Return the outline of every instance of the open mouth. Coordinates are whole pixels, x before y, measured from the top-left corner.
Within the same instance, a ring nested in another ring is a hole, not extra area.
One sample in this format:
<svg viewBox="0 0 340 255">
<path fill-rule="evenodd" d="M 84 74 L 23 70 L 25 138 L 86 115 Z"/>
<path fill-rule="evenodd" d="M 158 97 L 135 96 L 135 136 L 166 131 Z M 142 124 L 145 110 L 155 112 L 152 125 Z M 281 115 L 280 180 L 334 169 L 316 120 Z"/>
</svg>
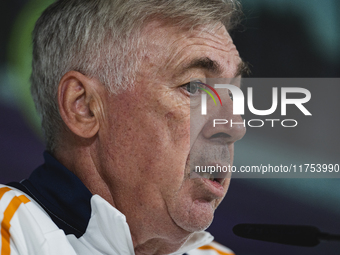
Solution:
<svg viewBox="0 0 340 255">
<path fill-rule="evenodd" d="M 207 179 L 214 182 L 218 183 L 222 185 L 225 179 L 225 178 L 218 177 L 214 176 L 214 174 L 207 173 L 197 172 L 197 174 L 203 178 Z"/>
</svg>

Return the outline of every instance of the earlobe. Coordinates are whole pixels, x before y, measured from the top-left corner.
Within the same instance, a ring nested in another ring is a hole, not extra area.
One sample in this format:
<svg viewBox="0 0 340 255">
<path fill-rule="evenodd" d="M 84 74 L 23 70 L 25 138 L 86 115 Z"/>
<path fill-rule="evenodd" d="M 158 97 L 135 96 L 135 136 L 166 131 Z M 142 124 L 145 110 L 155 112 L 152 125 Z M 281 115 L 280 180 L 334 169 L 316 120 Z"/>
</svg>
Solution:
<svg viewBox="0 0 340 255">
<path fill-rule="evenodd" d="M 76 71 L 70 71 L 64 75 L 59 84 L 58 91 L 58 101 L 60 114 L 64 122 L 71 132 L 83 138 L 91 138 L 96 135 L 99 129 L 99 113 L 96 108 L 96 105 L 102 103 L 97 101 L 101 99 L 96 93 L 93 80 Z"/>
</svg>

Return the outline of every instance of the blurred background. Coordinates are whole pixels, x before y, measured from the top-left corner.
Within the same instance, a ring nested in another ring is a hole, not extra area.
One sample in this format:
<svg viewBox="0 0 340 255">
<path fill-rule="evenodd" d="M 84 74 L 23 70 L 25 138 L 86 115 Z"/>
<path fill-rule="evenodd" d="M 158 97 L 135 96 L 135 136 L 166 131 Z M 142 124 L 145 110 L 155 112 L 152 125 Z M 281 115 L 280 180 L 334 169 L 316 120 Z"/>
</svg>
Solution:
<svg viewBox="0 0 340 255">
<path fill-rule="evenodd" d="M 340 78 L 340 0 L 241 0 L 245 16 L 240 27 L 232 32 L 233 39 L 243 59 L 251 64 L 251 78 Z M 286 179 L 233 179 L 226 198 L 217 211 L 214 222 L 209 229 L 218 241 L 229 247 L 239 255 L 304 254 L 340 254 L 340 243 L 323 243 L 313 248 L 296 247 L 249 240 L 237 237 L 232 232 L 232 227 L 239 223 L 264 223 L 313 225 L 325 232 L 340 234 L 340 178 L 312 179 L 292 178 Z M 0 183 L 19 181 L 27 176 L 43 161 L 42 154 L 44 147 L 40 133 L 39 124 L 29 92 L 29 84 L 31 53 L 30 35 L 35 21 L 43 9 L 50 4 L 52 0 L 1 0 L 0 28 L 0 151 Z M 235 165 L 258 165 L 269 161 L 275 164 L 289 164 L 301 160 L 305 163 L 315 162 L 326 163 L 340 163 L 340 137 L 337 132 L 340 121 L 339 104 L 340 87 L 334 79 L 333 84 L 313 89 L 311 102 L 307 106 L 318 119 L 314 118 L 308 125 L 285 132 L 269 132 L 265 129 L 249 129 L 243 140 L 236 144 Z M 268 90 L 263 96 L 268 99 Z M 332 111 L 325 111 L 325 106 Z"/>
</svg>

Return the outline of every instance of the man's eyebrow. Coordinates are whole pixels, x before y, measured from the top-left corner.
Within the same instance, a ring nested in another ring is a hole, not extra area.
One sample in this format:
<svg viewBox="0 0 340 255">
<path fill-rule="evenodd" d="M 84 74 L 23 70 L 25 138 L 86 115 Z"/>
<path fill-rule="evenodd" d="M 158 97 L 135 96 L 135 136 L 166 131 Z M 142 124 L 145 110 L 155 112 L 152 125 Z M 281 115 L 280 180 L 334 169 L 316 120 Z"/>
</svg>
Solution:
<svg viewBox="0 0 340 255">
<path fill-rule="evenodd" d="M 182 68 L 181 74 L 183 74 L 186 72 L 191 69 L 197 68 L 204 69 L 216 75 L 216 76 L 220 76 L 223 72 L 221 65 L 216 61 L 213 60 L 208 57 L 204 57 L 202 58 L 194 59 L 188 64 Z M 246 75 L 247 76 L 250 74 L 250 70 L 248 65 L 246 62 L 242 61 L 238 64 L 236 72 L 234 77 L 242 76 Z"/>
<path fill-rule="evenodd" d="M 200 58 L 192 60 L 189 64 L 183 67 L 181 73 L 182 74 L 186 72 L 191 69 L 197 68 L 204 69 L 218 76 L 222 74 L 222 69 L 219 63 L 207 57 L 202 57 L 204 58 Z"/>
<path fill-rule="evenodd" d="M 249 67 L 248 63 L 241 60 L 242 61 L 238 64 L 237 69 L 235 76 L 235 77 L 242 76 L 249 76 L 251 72 L 249 68 Z"/>
</svg>

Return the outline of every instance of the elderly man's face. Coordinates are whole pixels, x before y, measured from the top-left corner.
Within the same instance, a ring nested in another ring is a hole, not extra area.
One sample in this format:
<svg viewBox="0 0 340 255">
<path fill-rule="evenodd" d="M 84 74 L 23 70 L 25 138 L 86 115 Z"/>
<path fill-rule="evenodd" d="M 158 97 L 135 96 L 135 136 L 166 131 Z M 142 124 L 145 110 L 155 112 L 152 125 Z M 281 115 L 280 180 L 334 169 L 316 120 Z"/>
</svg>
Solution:
<svg viewBox="0 0 340 255">
<path fill-rule="evenodd" d="M 181 238 L 182 234 L 204 229 L 211 223 L 214 211 L 226 193 L 229 185 L 229 179 L 225 179 L 221 184 L 202 178 L 190 178 L 189 155 L 192 151 L 191 160 L 199 162 L 199 157 L 208 150 L 223 151 L 231 165 L 234 152 L 234 142 L 242 137 L 245 131 L 241 124 L 231 128 L 227 125 L 214 129 L 212 125 L 212 119 L 208 117 L 204 119 L 204 123 L 198 123 L 194 129 L 190 130 L 190 94 L 184 85 L 194 78 L 214 78 L 217 74 L 207 67 L 210 60 L 215 62 L 222 68 L 219 77 L 234 77 L 241 60 L 231 38 L 223 26 L 209 32 L 204 32 L 201 27 L 190 32 L 181 30 L 177 27 L 167 26 L 155 22 L 148 25 L 143 32 L 143 39 L 148 42 L 134 89 L 118 95 L 107 96 L 105 124 L 99 133 L 99 138 L 103 146 L 99 147 L 102 176 L 106 181 L 113 197 L 116 208 L 126 215 L 132 233 L 140 228 L 146 231 L 156 231 L 159 238 L 168 235 Z M 232 102 L 230 98 L 224 98 L 224 106 L 219 108 L 220 113 L 224 112 L 222 118 L 240 122 L 242 118 L 232 115 Z M 199 59 L 207 62 L 190 68 L 183 68 Z M 210 107 L 210 114 L 216 108 Z"/>
</svg>

